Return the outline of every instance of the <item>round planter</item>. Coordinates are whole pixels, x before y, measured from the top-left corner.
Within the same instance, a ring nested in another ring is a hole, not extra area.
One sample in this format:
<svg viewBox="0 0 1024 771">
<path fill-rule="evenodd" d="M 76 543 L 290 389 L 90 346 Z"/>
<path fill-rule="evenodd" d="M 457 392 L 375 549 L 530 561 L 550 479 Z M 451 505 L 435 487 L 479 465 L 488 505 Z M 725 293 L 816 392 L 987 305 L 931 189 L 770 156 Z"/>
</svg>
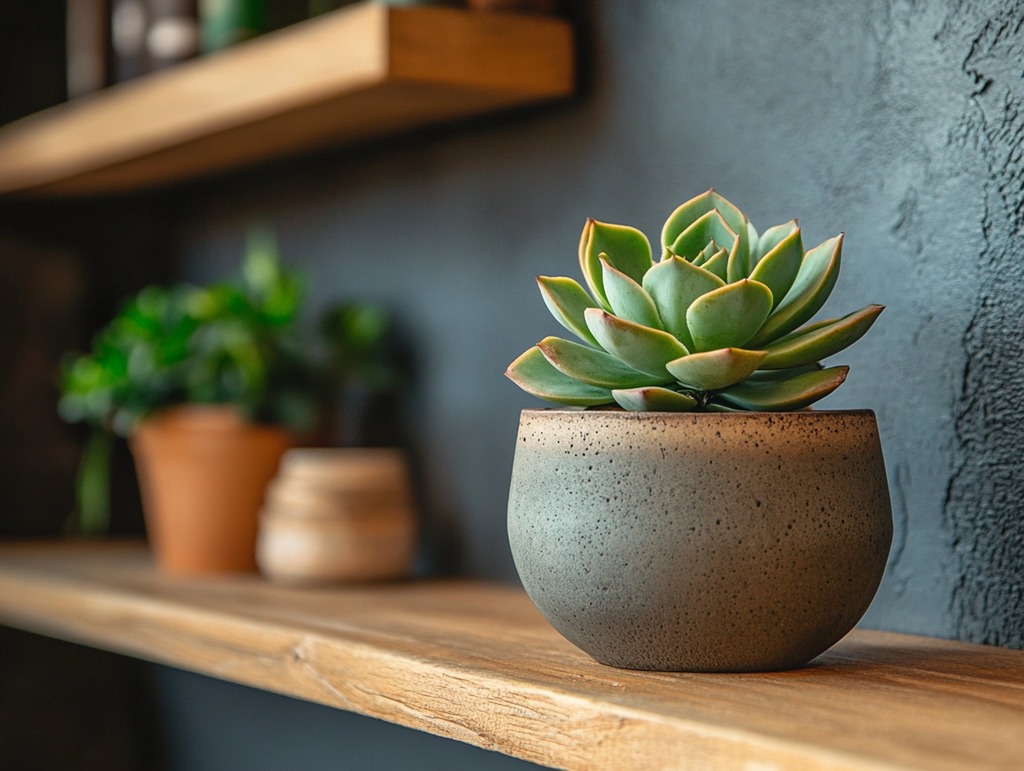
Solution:
<svg viewBox="0 0 1024 771">
<path fill-rule="evenodd" d="M 800 667 L 833 645 L 857 623 L 874 596 L 884 571 L 893 532 L 886 476 L 875 418 L 871 411 L 767 413 L 639 413 L 615 411 L 525 410 L 521 416 L 509 498 L 508 524 L 511 550 L 525 590 L 558 632 L 602 663 L 625 668 L 676 671 L 770 671 Z"/>
<path fill-rule="evenodd" d="M 186 406 L 165 410 L 143 421 L 131 436 L 130 443 L 137 470 L 148 535 L 159 567 L 165 572 L 179 574 L 244 571 L 254 570 L 258 517 L 267 485 L 275 473 L 281 456 L 292 443 L 291 435 L 279 428 L 246 423 L 233 408 L 220 406 Z"/>
<path fill-rule="evenodd" d="M 263 575 L 272 580 L 297 584 L 394 580 L 409 574 L 415 552 L 416 526 L 409 475 L 404 453 L 393 448 L 302 448 L 286 452 L 277 477 L 270 485 L 261 517 L 256 559 Z"/>
</svg>

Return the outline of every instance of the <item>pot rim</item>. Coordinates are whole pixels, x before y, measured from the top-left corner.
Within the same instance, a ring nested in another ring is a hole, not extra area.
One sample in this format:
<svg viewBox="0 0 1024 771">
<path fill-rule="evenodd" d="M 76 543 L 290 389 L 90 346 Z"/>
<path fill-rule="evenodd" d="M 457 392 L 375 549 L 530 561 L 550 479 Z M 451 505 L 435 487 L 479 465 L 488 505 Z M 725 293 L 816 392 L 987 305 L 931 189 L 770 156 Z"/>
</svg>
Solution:
<svg viewBox="0 0 1024 771">
<path fill-rule="evenodd" d="M 553 407 L 549 408 L 526 408 L 521 410 L 521 416 L 542 416 L 559 417 L 567 415 L 582 416 L 599 416 L 603 418 L 638 420 L 657 417 L 662 420 L 675 417 L 702 420 L 721 420 L 782 418 L 799 420 L 823 418 L 837 416 L 856 416 L 876 417 L 874 411 L 866 408 L 830 410 L 766 411 L 713 412 L 707 411 L 678 412 L 664 411 L 631 411 L 620 409 L 593 409 L 573 407 Z"/>
<path fill-rule="evenodd" d="M 241 428 L 250 429 L 267 430 L 292 436 L 293 432 L 278 423 L 257 422 L 249 420 L 237 404 L 230 402 L 222 403 L 181 403 L 162 407 L 146 415 L 134 426 L 129 436 L 133 436 L 148 426 L 165 425 L 169 424 L 186 425 L 206 431 L 235 431 Z"/>
</svg>

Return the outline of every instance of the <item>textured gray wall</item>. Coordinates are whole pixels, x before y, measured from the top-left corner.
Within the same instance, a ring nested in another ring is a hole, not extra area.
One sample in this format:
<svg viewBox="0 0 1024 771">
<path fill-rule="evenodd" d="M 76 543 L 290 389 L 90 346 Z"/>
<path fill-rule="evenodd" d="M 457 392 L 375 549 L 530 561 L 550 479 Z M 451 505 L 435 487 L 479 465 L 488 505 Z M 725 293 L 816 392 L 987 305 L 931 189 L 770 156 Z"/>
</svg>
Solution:
<svg viewBox="0 0 1024 771">
<path fill-rule="evenodd" d="M 963 2 L 938 39 L 961 53 L 962 72 L 971 82 L 968 105 L 951 134 L 949 148 L 982 161 L 979 195 L 971 213 L 981 215 L 977 221 L 976 282 L 971 288 L 973 307 L 961 339 L 967 357 L 954 414 L 956 436 L 953 471 L 944 500 L 957 579 L 952 602 L 954 630 L 957 636 L 1016 647 L 1024 647 L 1024 532 L 1021 436 L 1021 396 L 1022 314 L 1024 307 L 1021 224 L 1024 213 L 1024 165 L 1022 161 L 1024 85 L 1022 68 L 1024 9 L 1020 3 Z"/>
<path fill-rule="evenodd" d="M 1019 446 L 1021 274 L 1022 162 L 1022 3 L 885 0 L 862 2 L 595 2 L 586 14 L 588 91 L 570 105 L 318 158 L 221 182 L 194 198 L 186 220 L 190 273 L 203 279 L 234 268 L 247 221 L 260 218 L 276 225 L 286 258 L 309 271 L 317 302 L 338 295 L 376 298 L 396 310 L 416 344 L 421 367 L 411 431 L 423 467 L 431 527 L 459 548 L 463 571 L 514 581 L 504 530 L 504 507 L 518 410 L 533 403 L 500 376 L 508 360 L 557 326 L 547 317 L 532 280 L 537 273 L 576 275 L 575 244 L 585 216 L 638 225 L 654 235 L 675 203 L 712 185 L 743 207 L 761 228 L 798 215 L 810 241 L 847 231 L 844 274 L 830 307 L 837 312 L 875 301 L 889 306 L 873 332 L 840 359 L 854 366 L 848 382 L 825 406 L 874 408 L 880 418 L 898 529 L 888 574 L 867 625 L 1020 646 L 1024 641 L 1021 586 L 1024 569 Z"/>
</svg>

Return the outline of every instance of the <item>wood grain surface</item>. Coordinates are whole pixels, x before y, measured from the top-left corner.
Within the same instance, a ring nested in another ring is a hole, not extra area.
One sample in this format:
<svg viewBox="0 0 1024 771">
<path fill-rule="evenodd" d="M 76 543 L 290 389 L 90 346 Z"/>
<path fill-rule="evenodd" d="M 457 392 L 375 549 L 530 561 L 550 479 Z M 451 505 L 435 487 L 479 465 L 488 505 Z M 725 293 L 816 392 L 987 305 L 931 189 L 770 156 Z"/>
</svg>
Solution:
<svg viewBox="0 0 1024 771">
<path fill-rule="evenodd" d="M 806 669 L 786 673 L 726 675 L 646 673 L 617 670 L 597 664 L 554 633 L 519 589 L 467 581 L 409 582 L 344 588 L 298 589 L 272 585 L 253 575 L 192 579 L 169 578 L 155 573 L 147 552 L 138 544 L 50 544 L 0 545 L 0 621 L 19 628 L 102 648 L 372 716 L 551 766 L 575 769 L 925 769 L 1024 769 L 1024 652 L 888 633 L 856 631 Z"/>
<path fill-rule="evenodd" d="M 573 36 L 568 22 L 552 17 L 479 13 L 453 8 L 398 8 L 363 2 L 223 51 L 68 102 L 0 128 L 0 193 L 58 195 L 122 192 L 180 180 L 327 145 L 387 135 L 427 125 L 567 96 L 574 90 Z"/>
</svg>

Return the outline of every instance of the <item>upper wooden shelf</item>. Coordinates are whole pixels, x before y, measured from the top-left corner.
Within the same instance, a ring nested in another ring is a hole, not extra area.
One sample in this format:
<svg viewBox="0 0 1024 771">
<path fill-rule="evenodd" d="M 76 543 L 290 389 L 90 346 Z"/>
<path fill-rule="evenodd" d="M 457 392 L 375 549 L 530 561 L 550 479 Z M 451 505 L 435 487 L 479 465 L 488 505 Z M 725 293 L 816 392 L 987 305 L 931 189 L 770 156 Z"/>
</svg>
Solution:
<svg viewBox="0 0 1024 771">
<path fill-rule="evenodd" d="M 0 194 L 72 195 L 124 192 L 183 180 L 269 158 L 329 145 L 391 134 L 419 127 L 565 97 L 575 88 L 572 31 L 567 21 L 550 17 L 479 12 L 439 7 L 400 8 L 367 3 L 351 6 L 212 55 L 54 107 L 0 128 Z"/>
<path fill-rule="evenodd" d="M 544 764 L 573 769 L 755 768 L 816 769 L 1024 769 L 1024 652 L 893 634 L 857 631 L 805 669 L 786 673 L 727 675 L 647 673 L 618 670 L 595 663 L 552 631 L 519 589 L 468 582 L 420 582 L 340 588 L 302 589 L 272 585 L 253 575 L 196 579 L 171 578 L 156 573 L 141 545 L 25 544 L 0 546 L 0 621 L 12 626 L 107 649 L 383 719 Z"/>
</svg>

